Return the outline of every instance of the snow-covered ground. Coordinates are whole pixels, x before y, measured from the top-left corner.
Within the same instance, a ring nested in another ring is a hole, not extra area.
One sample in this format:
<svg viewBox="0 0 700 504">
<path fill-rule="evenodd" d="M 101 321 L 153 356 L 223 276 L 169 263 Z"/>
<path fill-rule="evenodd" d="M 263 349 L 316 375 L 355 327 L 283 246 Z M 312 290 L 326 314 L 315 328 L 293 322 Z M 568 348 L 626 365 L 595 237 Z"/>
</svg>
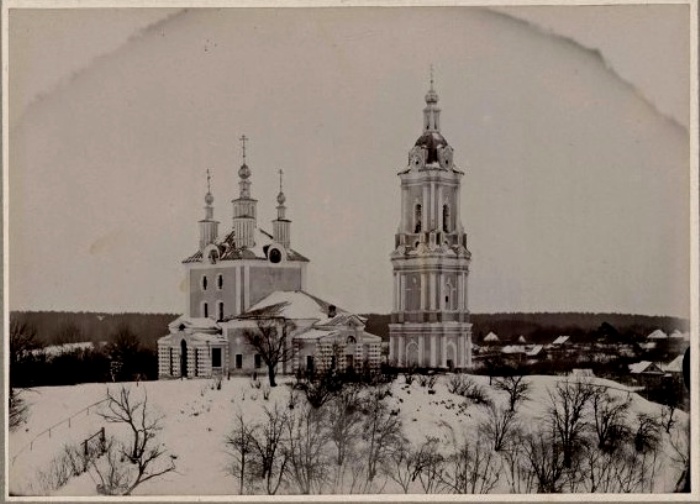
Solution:
<svg viewBox="0 0 700 504">
<path fill-rule="evenodd" d="M 176 465 L 176 471 L 144 483 L 135 490 L 135 495 L 221 495 L 238 493 L 238 482 L 227 471 L 231 459 L 225 442 L 239 413 L 251 421 L 262 418 L 263 410 L 276 402 L 287 407 L 292 378 L 282 378 L 279 386 L 271 390 L 268 401 L 263 398 L 263 389 L 254 389 L 249 378 L 236 377 L 223 381 L 221 390 L 215 389 L 213 380 L 201 379 L 127 383 L 137 398 L 147 391 L 149 407 L 162 416 L 163 429 L 158 436 Z M 118 426 L 106 423 L 97 413 L 100 406 L 94 404 L 105 398 L 107 387 L 117 392 L 122 384 L 85 384 L 76 386 L 36 388 L 23 393 L 30 406 L 30 415 L 26 424 L 9 435 L 9 491 L 14 494 L 46 494 L 38 473 L 49 470 L 52 460 L 60 455 L 65 445 L 80 442 L 105 426 L 107 436 L 123 434 Z M 391 386 L 391 395 L 384 399 L 392 410 L 397 410 L 406 437 L 415 447 L 425 441 L 427 435 L 442 438 L 444 450 L 450 449 L 449 425 L 458 435 L 473 439 L 479 436 L 476 426 L 488 415 L 485 407 L 465 403 L 463 398 L 449 392 L 447 388 L 448 376 L 440 376 L 432 395 L 415 380 L 409 387 L 401 375 Z M 524 427 L 531 428 L 541 424 L 550 402 L 548 391 L 565 378 L 549 376 L 526 377 L 531 384 L 530 398 L 519 406 L 519 417 Z M 665 433 L 654 491 L 669 492 L 673 490 L 682 469 L 674 461 Z M 596 378 L 593 383 L 609 386 L 611 394 L 631 396 L 630 418 L 639 412 L 658 417 L 662 407 L 644 399 L 620 384 Z M 71 479 L 61 488 L 50 493 L 57 495 L 96 495 L 96 483 L 89 472 Z M 507 395 L 489 386 L 489 377 L 471 376 L 473 380 L 483 385 L 491 399 L 498 404 L 506 404 Z M 398 484 L 389 481 L 380 489 L 385 493 L 403 493 Z M 687 427 L 688 415 L 677 410 L 678 421 L 674 430 Z M 508 492 L 507 484 L 499 482 L 492 493 Z M 413 491 L 420 491 L 420 487 L 411 487 Z"/>
</svg>

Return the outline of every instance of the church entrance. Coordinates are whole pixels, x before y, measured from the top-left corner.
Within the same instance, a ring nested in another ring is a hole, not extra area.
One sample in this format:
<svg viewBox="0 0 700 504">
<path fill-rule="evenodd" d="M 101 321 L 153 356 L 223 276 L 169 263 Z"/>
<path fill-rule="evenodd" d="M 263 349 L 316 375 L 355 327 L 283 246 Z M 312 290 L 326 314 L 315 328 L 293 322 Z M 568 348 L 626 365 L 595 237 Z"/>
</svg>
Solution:
<svg viewBox="0 0 700 504">
<path fill-rule="evenodd" d="M 187 344 L 184 338 L 181 342 L 180 366 L 180 374 L 183 378 L 188 376 L 187 367 Z"/>
<path fill-rule="evenodd" d="M 407 357 L 406 361 L 407 365 L 412 366 L 417 366 L 419 358 L 418 357 L 418 345 L 415 341 L 411 341 L 406 347 L 406 351 Z"/>
</svg>

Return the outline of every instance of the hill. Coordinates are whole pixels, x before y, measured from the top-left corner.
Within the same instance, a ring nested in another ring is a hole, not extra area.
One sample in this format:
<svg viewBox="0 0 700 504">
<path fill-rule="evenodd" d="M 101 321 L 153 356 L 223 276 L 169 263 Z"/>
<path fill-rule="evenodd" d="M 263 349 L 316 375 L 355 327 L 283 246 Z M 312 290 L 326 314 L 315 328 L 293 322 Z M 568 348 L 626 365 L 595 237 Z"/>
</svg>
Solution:
<svg viewBox="0 0 700 504">
<path fill-rule="evenodd" d="M 151 480 L 139 487 L 134 495 L 236 495 L 239 489 L 236 478 L 230 474 L 232 446 L 227 441 L 239 419 L 247 426 L 266 421 L 266 412 L 279 405 L 278 414 L 306 421 L 311 413 L 303 393 L 297 392 L 296 407 L 290 410 L 290 388 L 283 384 L 266 393 L 264 384 L 259 390 L 245 377 L 224 381 L 218 390 L 210 379 L 176 380 L 125 384 L 135 401 L 144 399 L 146 391 L 150 413 L 161 415 L 162 430 L 156 435 L 165 450 L 164 458 L 175 463 L 176 471 Z M 30 406 L 29 423 L 9 435 L 9 490 L 14 494 L 77 496 L 96 494 L 97 480 L 92 472 L 76 476 L 67 474 L 56 487 L 56 461 L 70 444 L 76 445 L 104 427 L 107 437 L 129 438 L 129 430 L 103 420 L 95 403 L 104 398 L 107 388 L 119 393 L 119 384 L 86 384 L 70 387 L 37 388 L 26 396 Z M 386 412 L 383 422 L 392 422 L 392 434 L 401 434 L 400 447 L 413 450 L 430 442 L 428 435 L 437 439 L 431 446 L 443 455 L 445 474 L 457 467 L 454 457 L 458 446 L 470 446 L 469 450 L 480 450 L 479 472 L 488 473 L 491 483 L 487 493 L 535 492 L 537 480 L 515 475 L 522 486 L 515 488 L 508 472 L 508 454 L 519 453 L 517 460 L 528 466 L 524 451 L 495 451 L 489 447 L 489 435 L 482 430 L 492 417 L 489 408 L 450 390 L 451 374 L 439 377 L 434 385 L 422 386 L 419 379 L 408 384 L 401 376 L 378 398 Z M 676 422 L 670 434 L 661 433 L 659 448 L 652 457 L 635 452 L 633 443 L 629 454 L 636 463 L 643 458 L 644 464 L 623 467 L 628 471 L 647 470 L 641 484 L 631 472 L 630 488 L 622 488 L 610 480 L 608 491 L 672 492 L 682 468 L 670 444 L 673 439 L 680 448 L 688 425 L 688 414 L 676 412 Z M 529 388 L 528 398 L 519 403 L 515 420 L 525 433 L 539 428 L 550 404 L 549 393 L 565 382 L 563 377 L 533 376 L 526 378 Z M 380 465 L 375 483 L 365 488 L 366 492 L 403 493 L 402 487 L 390 477 L 400 473 L 401 457 L 387 456 L 366 459 L 364 434 L 348 446 L 360 476 L 372 461 Z M 357 475 L 349 469 L 345 479 L 330 477 L 336 469 L 334 444 L 326 438 L 310 437 L 310 442 L 323 444 L 313 457 L 328 457 L 322 465 L 330 476 L 312 492 L 345 493 L 362 491 L 355 487 Z M 617 400 L 629 399 L 629 409 L 624 417 L 634 430 L 640 414 L 659 419 L 662 411 L 661 405 L 647 401 L 623 385 L 596 378 L 594 384 L 606 390 Z M 481 397 L 501 409 L 509 403 L 507 394 L 490 385 L 487 377 L 474 376 L 467 378 L 481 393 Z M 300 493 L 291 470 L 278 493 Z M 364 406 L 357 412 L 361 432 L 368 432 L 362 425 L 371 417 L 371 409 Z M 409 480 L 407 493 L 425 493 L 418 479 Z M 607 467 L 587 458 L 576 471 L 585 470 L 587 463 L 596 464 L 595 471 L 606 471 Z M 373 398 L 378 389 L 368 388 L 360 393 Z M 581 479 L 575 491 L 584 491 L 588 483 Z M 327 403 L 320 412 L 333 413 L 332 403 Z M 297 430 L 284 430 L 283 440 L 293 434 Z M 591 421 L 590 403 L 585 412 L 586 421 Z M 455 488 L 442 487 L 445 493 L 454 493 Z M 588 440 L 588 447 L 596 448 L 596 441 Z M 256 492 L 266 492 L 258 486 Z"/>
</svg>

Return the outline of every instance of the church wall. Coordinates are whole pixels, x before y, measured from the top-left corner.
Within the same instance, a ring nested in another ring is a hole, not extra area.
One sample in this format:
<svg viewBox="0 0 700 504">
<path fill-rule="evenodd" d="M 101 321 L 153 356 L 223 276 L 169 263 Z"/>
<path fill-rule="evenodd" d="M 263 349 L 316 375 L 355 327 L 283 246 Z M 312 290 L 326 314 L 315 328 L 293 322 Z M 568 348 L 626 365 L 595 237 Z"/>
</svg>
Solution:
<svg viewBox="0 0 700 504">
<path fill-rule="evenodd" d="M 189 270 L 189 291 L 190 295 L 189 314 L 193 317 L 202 317 L 201 307 L 203 302 L 207 301 L 209 310 L 209 317 L 216 319 L 218 318 L 217 307 L 217 301 L 224 301 L 224 316 L 239 314 L 235 311 L 236 281 L 235 272 L 237 268 L 231 268 L 213 267 L 211 268 L 198 268 Z M 223 280 L 222 289 L 218 289 L 217 277 L 221 273 Z M 205 275 L 207 279 L 207 290 L 202 290 L 202 278 Z"/>
<path fill-rule="evenodd" d="M 298 290 L 302 290 L 302 273 L 300 265 L 280 266 L 275 266 L 264 264 L 262 266 L 250 266 L 250 305 L 255 304 L 273 291 Z"/>
</svg>

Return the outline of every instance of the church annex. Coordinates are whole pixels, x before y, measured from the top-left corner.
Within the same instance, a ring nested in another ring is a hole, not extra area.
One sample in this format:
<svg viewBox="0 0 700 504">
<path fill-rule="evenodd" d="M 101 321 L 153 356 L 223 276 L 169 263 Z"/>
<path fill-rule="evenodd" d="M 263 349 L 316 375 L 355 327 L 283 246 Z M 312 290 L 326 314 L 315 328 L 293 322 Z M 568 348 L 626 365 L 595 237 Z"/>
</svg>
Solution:
<svg viewBox="0 0 700 504">
<path fill-rule="evenodd" d="M 423 131 L 408 155 L 408 166 L 397 174 L 401 181 L 401 217 L 391 258 L 393 269 L 394 293 L 390 329 L 390 360 L 399 367 L 412 366 L 453 369 L 472 367 L 471 327 L 468 308 L 468 275 L 471 255 L 467 248 L 467 237 L 460 219 L 460 184 L 464 173 L 453 163 L 453 150 L 440 131 L 440 109 L 431 77 L 430 91 L 425 96 Z"/>
<path fill-rule="evenodd" d="M 233 202 L 232 228 L 219 236 L 219 222 L 214 219 L 213 197 L 210 188 L 205 197 L 205 218 L 199 222 L 200 237 L 198 250 L 182 262 L 186 268 L 188 312 L 169 324 L 169 334 L 158 340 L 159 377 L 164 378 L 189 377 L 208 377 L 227 374 L 265 372 L 266 365 L 245 336 L 273 327 L 287 346 L 286 352 L 294 357 L 279 364 L 277 373 L 293 373 L 299 371 L 312 371 L 360 369 L 366 365 L 375 370 L 380 364 L 381 338 L 364 331 L 365 319 L 334 306 L 306 292 L 306 270 L 309 260 L 291 247 L 290 231 L 291 221 L 286 218 L 285 196 L 282 187 L 282 174 L 280 170 L 280 190 L 277 196 L 277 218 L 273 221 L 271 235 L 257 226 L 257 201 L 251 197 L 251 170 L 247 164 L 245 151 L 247 138 L 242 136 L 243 163 L 238 171 L 240 194 Z"/>
</svg>

